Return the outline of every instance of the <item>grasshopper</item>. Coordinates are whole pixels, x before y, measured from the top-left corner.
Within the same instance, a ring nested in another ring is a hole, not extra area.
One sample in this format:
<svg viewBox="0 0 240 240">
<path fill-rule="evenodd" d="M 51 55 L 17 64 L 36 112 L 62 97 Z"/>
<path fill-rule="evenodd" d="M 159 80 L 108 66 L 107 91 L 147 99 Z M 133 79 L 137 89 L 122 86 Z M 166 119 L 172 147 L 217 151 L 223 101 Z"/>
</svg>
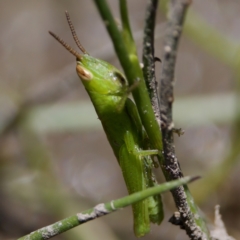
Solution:
<svg viewBox="0 0 240 240">
<path fill-rule="evenodd" d="M 152 172 L 153 165 L 153 161 L 150 155 L 158 154 L 158 150 L 149 150 L 146 133 L 143 128 L 136 106 L 128 97 L 130 90 L 127 80 L 121 72 L 113 66 L 102 60 L 90 56 L 81 44 L 76 34 L 68 13 L 66 12 L 67 20 L 75 42 L 83 54 L 78 53 L 54 33 L 48 32 L 71 53 L 76 57 L 77 61 L 76 71 L 90 97 L 111 146 L 121 168 L 122 172 L 129 194 L 137 192 L 153 186 L 157 184 L 154 176 Z M 150 230 L 150 222 L 160 224 L 163 218 L 162 204 L 160 195 L 158 195 L 132 205 L 134 221 L 134 232 L 137 237 L 145 236 Z"/>
</svg>

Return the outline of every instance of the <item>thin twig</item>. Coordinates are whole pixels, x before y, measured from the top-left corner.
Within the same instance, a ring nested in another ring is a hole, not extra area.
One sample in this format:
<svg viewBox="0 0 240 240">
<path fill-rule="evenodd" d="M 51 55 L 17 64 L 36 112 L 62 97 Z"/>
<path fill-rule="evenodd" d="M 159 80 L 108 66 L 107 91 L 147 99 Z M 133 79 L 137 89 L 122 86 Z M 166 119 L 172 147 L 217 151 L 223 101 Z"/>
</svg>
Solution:
<svg viewBox="0 0 240 240">
<path fill-rule="evenodd" d="M 157 92 L 157 83 L 155 75 L 155 71 L 154 40 L 154 32 L 156 15 L 158 3 L 158 0 L 150 0 L 147 7 L 145 21 L 144 35 L 143 46 L 143 66 L 144 64 L 143 71 L 144 77 L 149 92 L 152 105 L 155 116 L 160 128 L 160 117 L 159 100 Z"/>
<path fill-rule="evenodd" d="M 82 224 L 115 211 L 122 208 L 135 203 L 143 200 L 151 196 L 168 191 L 174 188 L 187 183 L 197 180 L 200 177 L 187 177 L 177 180 L 159 185 L 155 187 L 149 188 L 143 191 L 135 193 L 130 195 L 104 204 L 104 203 L 99 204 L 94 207 L 83 212 L 69 217 L 55 223 L 51 225 L 44 227 L 29 234 L 18 239 L 19 240 L 42 240 L 49 239 L 64 232 Z"/>
<path fill-rule="evenodd" d="M 161 87 L 160 90 L 160 108 L 161 122 L 163 141 L 163 149 L 165 161 L 165 169 L 170 177 L 170 179 L 178 179 L 183 177 L 183 175 L 179 163 L 175 154 L 174 140 L 173 136 L 174 132 L 174 126 L 172 116 L 172 106 L 174 99 L 173 89 L 174 85 L 174 72 L 177 54 L 177 49 L 180 38 L 187 9 L 191 1 L 189 0 L 171 0 L 169 19 L 165 39 L 164 48 L 163 65 L 160 80 Z M 205 222 L 199 215 L 198 210 L 190 193 L 187 187 L 180 187 L 172 191 L 173 196 L 177 207 L 180 214 L 180 218 L 175 215 L 169 220 L 173 223 L 181 226 L 181 228 L 185 229 L 190 239 L 198 240 L 209 239 L 209 234 Z"/>
</svg>

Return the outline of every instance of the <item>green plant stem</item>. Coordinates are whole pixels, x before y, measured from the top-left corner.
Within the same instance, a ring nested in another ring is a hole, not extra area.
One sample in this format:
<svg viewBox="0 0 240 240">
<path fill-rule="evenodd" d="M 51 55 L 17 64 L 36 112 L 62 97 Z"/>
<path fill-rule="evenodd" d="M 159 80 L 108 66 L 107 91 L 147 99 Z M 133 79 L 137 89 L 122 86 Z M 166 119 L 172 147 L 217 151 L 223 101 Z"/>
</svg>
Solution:
<svg viewBox="0 0 240 240">
<path fill-rule="evenodd" d="M 160 153 L 159 158 L 160 163 L 162 166 L 163 160 L 161 155 L 162 149 L 162 140 L 161 133 L 153 111 L 151 103 L 145 83 L 142 70 L 137 57 L 133 51 L 129 53 L 126 47 L 122 36 L 117 26 L 109 8 L 105 0 L 100 0 L 102 1 L 95 0 L 95 3 L 104 22 L 114 45 L 115 50 L 117 54 L 126 76 L 131 85 L 137 80 L 139 81 L 138 87 L 133 90 L 133 96 L 139 112 L 141 118 L 144 126 L 149 137 L 152 147 L 159 150 Z M 122 11 L 126 11 L 126 5 L 125 7 L 121 7 Z M 126 4 L 124 0 L 119 4 Z M 127 22 L 127 20 L 124 16 L 123 20 Z M 165 174 L 167 174 L 163 168 L 162 168 Z M 126 16 L 123 12 L 121 15 Z"/>
<path fill-rule="evenodd" d="M 172 189 L 181 185 L 186 184 L 197 179 L 199 177 L 186 177 L 181 179 L 159 185 L 155 187 L 149 188 L 143 191 L 135 193 L 131 195 L 103 204 L 99 204 L 94 207 L 83 212 L 69 217 L 55 223 L 46 227 L 40 229 L 18 239 L 20 240 L 43 240 L 51 238 L 75 227 L 92 220 L 110 213 L 127 206 L 143 200 L 151 196 L 168 191 Z"/>
<path fill-rule="evenodd" d="M 126 0 L 119 0 L 120 6 L 120 11 L 122 23 L 122 31 L 123 40 L 125 43 L 126 48 L 129 55 L 130 57 L 131 53 L 134 57 L 135 56 L 137 55 L 137 52 L 133 37 L 131 30 L 130 24 L 128 16 L 127 5 Z"/>
</svg>

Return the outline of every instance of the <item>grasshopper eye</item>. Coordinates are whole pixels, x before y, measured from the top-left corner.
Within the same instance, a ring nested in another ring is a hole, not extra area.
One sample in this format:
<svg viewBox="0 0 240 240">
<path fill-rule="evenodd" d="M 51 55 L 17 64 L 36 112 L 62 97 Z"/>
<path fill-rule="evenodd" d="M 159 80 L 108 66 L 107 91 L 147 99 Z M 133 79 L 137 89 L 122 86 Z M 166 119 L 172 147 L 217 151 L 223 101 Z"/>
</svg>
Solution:
<svg viewBox="0 0 240 240">
<path fill-rule="evenodd" d="M 86 80 L 88 81 L 92 79 L 93 78 L 92 73 L 87 70 L 83 67 L 81 65 L 77 64 L 76 69 L 77 73 L 82 80 Z"/>
<path fill-rule="evenodd" d="M 128 85 L 128 83 L 124 76 L 120 73 L 118 72 L 114 72 L 113 75 L 113 79 L 116 81 L 118 81 L 124 86 Z"/>
</svg>

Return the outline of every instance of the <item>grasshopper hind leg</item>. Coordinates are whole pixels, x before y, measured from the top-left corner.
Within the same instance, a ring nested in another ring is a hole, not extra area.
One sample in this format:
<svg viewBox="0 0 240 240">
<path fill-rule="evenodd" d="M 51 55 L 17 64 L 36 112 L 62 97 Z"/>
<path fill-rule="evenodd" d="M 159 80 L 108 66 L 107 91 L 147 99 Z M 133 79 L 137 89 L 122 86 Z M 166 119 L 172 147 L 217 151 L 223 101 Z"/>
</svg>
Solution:
<svg viewBox="0 0 240 240">
<path fill-rule="evenodd" d="M 150 197 L 146 200 L 148 200 L 148 208 L 150 221 L 153 223 L 160 225 L 164 217 L 164 215 L 162 199 L 161 195 L 157 195 Z M 145 176 L 147 187 L 147 188 L 156 186 L 158 183 L 154 174 L 153 171 L 154 164 L 150 156 L 148 156 L 144 158 L 145 164 Z"/>
<path fill-rule="evenodd" d="M 141 191 L 146 189 L 146 181 L 144 173 L 144 165 L 140 158 L 133 153 L 128 151 L 129 150 L 124 143 L 120 150 L 119 157 L 119 163 L 122 170 L 123 176 L 127 186 L 129 194 Z M 139 237 L 146 235 L 150 230 L 150 222 L 148 208 L 148 200 L 146 199 L 136 203 L 132 205 L 134 221 L 134 231 L 136 236 Z"/>
<path fill-rule="evenodd" d="M 142 186 L 142 190 L 146 188 L 152 187 L 157 185 L 157 182 L 152 170 L 154 166 L 153 161 L 150 156 L 158 154 L 158 150 L 143 150 L 138 148 L 131 133 L 127 131 L 124 136 L 124 140 L 128 154 L 134 156 L 135 161 L 137 161 L 139 166 L 142 166 L 142 169 L 139 171 L 142 171 L 142 181 L 145 186 Z M 154 223 L 160 224 L 162 221 L 164 217 L 162 199 L 161 200 L 161 195 L 158 195 L 150 197 L 147 200 L 148 214 L 151 222 Z M 129 156 L 129 161 L 132 161 L 130 157 Z M 134 168 L 134 166 L 131 167 Z"/>
</svg>

